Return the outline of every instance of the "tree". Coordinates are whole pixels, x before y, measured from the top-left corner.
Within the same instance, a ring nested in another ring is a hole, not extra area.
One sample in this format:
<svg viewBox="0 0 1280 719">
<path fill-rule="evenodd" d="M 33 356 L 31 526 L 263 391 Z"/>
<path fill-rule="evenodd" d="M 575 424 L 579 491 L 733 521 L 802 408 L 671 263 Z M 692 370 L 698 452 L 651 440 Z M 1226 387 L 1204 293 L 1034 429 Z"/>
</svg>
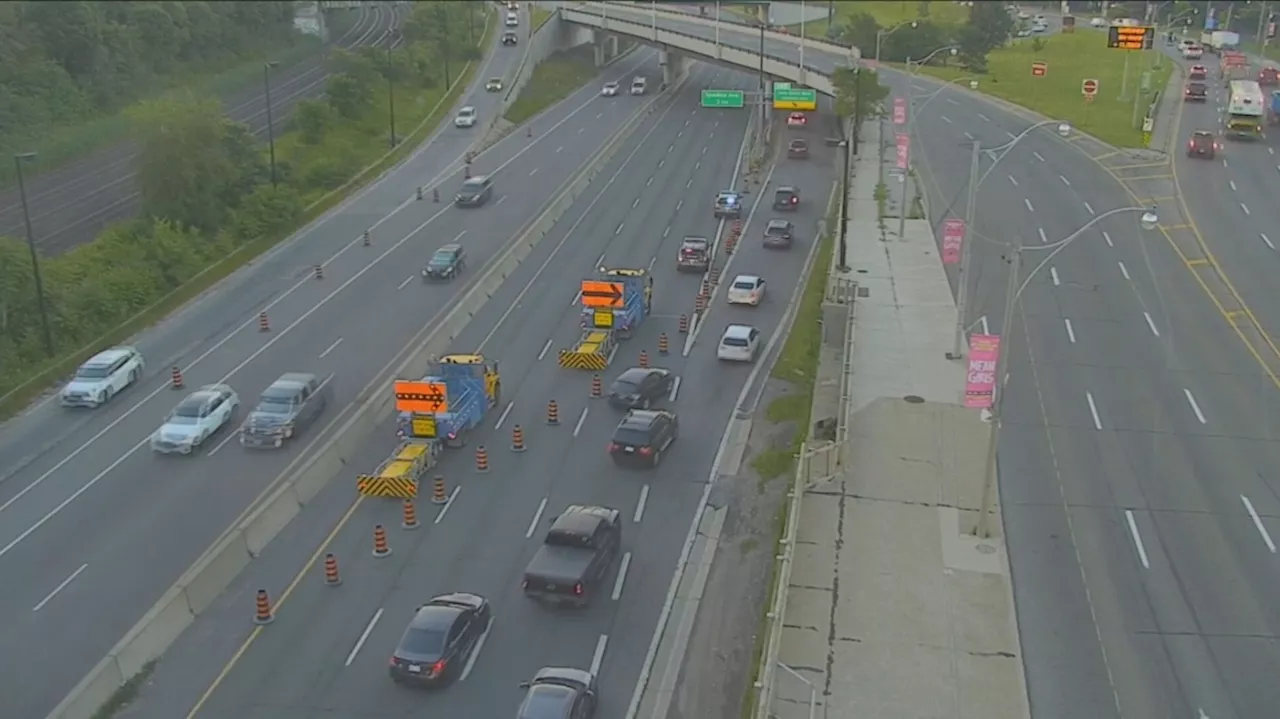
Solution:
<svg viewBox="0 0 1280 719">
<path fill-rule="evenodd" d="M 312 145 L 319 144 L 332 124 L 333 116 L 330 106 L 321 100 L 308 99 L 300 101 L 295 107 L 293 120 L 300 133 L 302 141 L 306 144 Z"/>
<path fill-rule="evenodd" d="M 871 14 L 863 12 L 853 15 L 841 28 L 839 38 L 842 43 L 861 48 L 866 53 L 873 53 L 878 35 L 882 28 Z"/>
<path fill-rule="evenodd" d="M 926 19 L 930 17 L 930 4 L 929 0 L 920 0 L 917 7 L 917 15 L 919 18 Z"/>
<path fill-rule="evenodd" d="M 836 68 L 832 80 L 836 92 L 835 105 L 837 115 L 843 119 L 851 119 L 853 123 L 853 147 L 856 148 L 862 120 L 879 112 L 879 104 L 889 95 L 889 88 L 880 83 L 877 72 L 866 68 Z"/>
<path fill-rule="evenodd" d="M 968 22 L 961 30 L 957 40 L 963 60 L 973 72 L 985 72 L 987 54 L 992 50 L 1005 44 L 1013 30 L 1014 20 L 1000 3 L 977 2 L 970 7 Z"/>
<path fill-rule="evenodd" d="M 330 106 L 341 116 L 348 119 L 358 119 L 371 102 L 373 95 L 373 86 L 369 83 L 363 82 L 348 73 L 335 73 L 329 77 L 326 90 Z"/>
<path fill-rule="evenodd" d="M 913 27 L 904 27 L 883 39 L 881 45 L 881 58 L 893 62 L 903 62 L 909 59 L 919 60 L 950 43 L 948 32 L 940 26 L 927 20 L 921 20 Z M 944 53 L 939 53 L 938 57 Z"/>
</svg>

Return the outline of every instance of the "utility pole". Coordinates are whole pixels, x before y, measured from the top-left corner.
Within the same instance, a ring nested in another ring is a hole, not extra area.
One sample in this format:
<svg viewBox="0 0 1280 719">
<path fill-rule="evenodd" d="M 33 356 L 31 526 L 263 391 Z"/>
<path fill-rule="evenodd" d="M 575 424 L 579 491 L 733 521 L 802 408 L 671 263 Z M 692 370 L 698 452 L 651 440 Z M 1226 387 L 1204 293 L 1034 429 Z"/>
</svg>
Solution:
<svg viewBox="0 0 1280 719">
<path fill-rule="evenodd" d="M 987 538 L 991 536 L 990 519 L 997 478 L 997 456 L 999 433 L 1001 421 L 1001 407 L 1004 391 L 1004 375 L 1012 345 L 1009 338 L 1017 293 L 1021 261 L 1021 247 L 1015 246 L 1010 248 L 1009 269 L 1009 278 L 997 352 L 990 420 L 991 425 L 987 450 L 980 507 L 980 516 L 974 533 L 981 538 Z"/>
<path fill-rule="evenodd" d="M 54 358 L 54 347 L 48 315 L 39 261 L 25 188 L 23 169 L 23 163 L 36 157 L 36 152 L 28 152 L 15 155 L 14 159 L 29 250 L 37 299 L 37 304 L 47 357 Z"/>
<path fill-rule="evenodd" d="M 961 259 L 958 270 L 957 321 L 954 333 L 952 352 L 946 355 L 948 359 L 962 359 L 967 348 L 965 344 L 967 325 L 968 281 L 967 277 L 971 258 L 971 246 L 976 233 L 976 201 L 979 182 L 980 157 L 981 149 L 980 142 L 974 140 L 972 150 L 965 218 L 966 222 L 965 235 L 961 249 Z"/>
<path fill-rule="evenodd" d="M 277 167 L 274 140 L 273 115 L 270 81 L 270 70 L 278 65 L 278 61 L 269 61 L 264 64 L 264 91 L 267 115 L 270 165 L 270 179 L 273 187 L 277 187 Z"/>
</svg>

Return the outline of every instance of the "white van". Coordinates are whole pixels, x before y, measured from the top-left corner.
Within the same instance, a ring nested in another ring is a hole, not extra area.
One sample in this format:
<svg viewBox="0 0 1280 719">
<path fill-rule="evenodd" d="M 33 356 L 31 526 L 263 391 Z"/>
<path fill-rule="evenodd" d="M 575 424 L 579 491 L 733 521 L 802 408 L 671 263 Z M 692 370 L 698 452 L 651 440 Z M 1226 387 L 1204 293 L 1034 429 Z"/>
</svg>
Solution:
<svg viewBox="0 0 1280 719">
<path fill-rule="evenodd" d="M 508 27 L 514 27 L 518 26 L 519 22 L 519 18 L 517 12 L 508 12 L 505 19 L 505 25 Z"/>
<path fill-rule="evenodd" d="M 643 95 L 646 93 L 647 85 L 646 77 L 635 77 L 632 81 L 630 88 L 630 95 Z"/>
</svg>

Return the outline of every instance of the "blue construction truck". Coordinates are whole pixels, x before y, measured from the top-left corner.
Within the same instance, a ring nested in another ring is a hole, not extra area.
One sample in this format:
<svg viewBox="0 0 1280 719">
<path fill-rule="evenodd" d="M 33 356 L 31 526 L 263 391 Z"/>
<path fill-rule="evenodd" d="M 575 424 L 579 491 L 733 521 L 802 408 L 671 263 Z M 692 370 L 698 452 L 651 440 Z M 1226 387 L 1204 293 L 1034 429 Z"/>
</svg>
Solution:
<svg viewBox="0 0 1280 719">
<path fill-rule="evenodd" d="M 560 367 L 603 371 L 608 365 L 619 341 L 629 339 L 633 331 L 641 324 L 651 311 L 653 280 L 645 269 L 616 268 L 611 269 L 601 267 L 597 276 L 583 281 L 580 295 L 583 333 L 574 348 L 560 350 L 558 356 Z"/>
<path fill-rule="evenodd" d="M 488 361 L 480 354 L 454 354 L 444 356 L 433 362 L 430 373 L 420 380 L 396 380 L 395 385 L 396 408 L 398 412 L 397 436 L 403 439 L 424 439 L 449 447 L 459 447 L 465 444 L 468 435 L 500 401 L 501 389 L 500 376 L 497 363 Z"/>
<path fill-rule="evenodd" d="M 1280 124 L 1280 90 L 1271 92 L 1268 116 L 1269 124 Z"/>
</svg>

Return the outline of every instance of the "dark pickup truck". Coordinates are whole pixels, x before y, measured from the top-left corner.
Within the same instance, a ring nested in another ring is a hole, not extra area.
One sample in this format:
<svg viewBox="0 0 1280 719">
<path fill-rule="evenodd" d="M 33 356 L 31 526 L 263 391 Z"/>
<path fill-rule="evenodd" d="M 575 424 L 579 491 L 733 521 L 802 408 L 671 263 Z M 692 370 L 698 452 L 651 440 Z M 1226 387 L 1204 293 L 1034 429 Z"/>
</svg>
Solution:
<svg viewBox="0 0 1280 719">
<path fill-rule="evenodd" d="M 541 545 L 525 570 L 522 585 L 525 595 L 540 602 L 556 605 L 587 606 L 596 592 L 607 591 L 607 577 L 620 552 L 621 540 L 621 521 L 619 510 L 596 506 L 571 505 L 554 520 Z"/>
<path fill-rule="evenodd" d="M 1205 82 L 1196 81 L 1187 83 L 1184 92 L 1184 101 L 1189 102 L 1207 102 L 1207 86 Z"/>
</svg>

